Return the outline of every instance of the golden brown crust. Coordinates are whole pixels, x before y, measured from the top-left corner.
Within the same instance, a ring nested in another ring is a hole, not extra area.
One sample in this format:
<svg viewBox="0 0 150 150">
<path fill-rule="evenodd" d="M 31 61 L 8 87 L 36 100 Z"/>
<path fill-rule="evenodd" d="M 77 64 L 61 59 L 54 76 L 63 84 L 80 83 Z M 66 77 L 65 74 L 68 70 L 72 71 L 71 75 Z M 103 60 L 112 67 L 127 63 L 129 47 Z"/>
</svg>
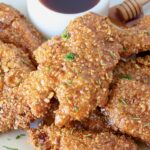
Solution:
<svg viewBox="0 0 150 150">
<path fill-rule="evenodd" d="M 33 52 L 37 47 L 41 45 L 44 40 L 43 36 L 34 28 L 32 24 L 28 22 L 26 18 L 15 9 L 8 5 L 1 3 L 0 4 L 0 40 L 7 43 L 11 43 L 18 47 L 19 47 L 28 52 L 32 57 L 33 59 Z"/>
<path fill-rule="evenodd" d="M 39 64 L 39 69 L 50 68 L 49 76 L 51 80 L 51 85 L 60 103 L 59 108 L 56 112 L 56 116 L 55 123 L 60 126 L 64 125 L 70 121 L 75 120 L 82 120 L 90 115 L 88 114 L 98 106 L 104 106 L 107 102 L 107 97 L 108 93 L 109 85 L 112 81 L 112 70 L 117 63 L 118 63 L 119 57 L 118 51 L 122 48 L 118 43 L 108 41 L 104 39 L 105 34 L 103 32 L 107 29 L 101 27 L 101 23 L 105 18 L 90 14 L 85 16 L 78 18 L 70 24 L 67 28 L 68 39 L 61 38 L 57 37 L 50 40 L 45 43 L 39 48 L 35 52 L 36 59 Z M 91 22 L 95 21 L 95 24 L 91 23 Z M 102 25 L 106 25 L 105 22 Z"/>
<path fill-rule="evenodd" d="M 113 83 L 114 83 L 119 79 L 130 80 L 134 80 L 139 81 L 146 84 L 150 84 L 150 72 L 149 59 L 150 57 L 147 55 L 146 57 L 142 57 L 131 59 L 126 62 L 122 62 L 121 60 L 114 70 L 114 76 Z"/>
<path fill-rule="evenodd" d="M 144 84 L 138 81 L 132 80 L 134 81 L 124 80 L 120 80 L 117 84 L 112 90 L 112 91 L 108 105 L 105 109 L 106 109 L 106 113 L 108 117 L 109 121 L 111 125 L 115 129 L 117 129 L 124 133 L 125 133 L 141 140 L 145 142 L 146 143 L 150 144 L 150 108 L 149 110 L 150 102 L 150 88 L 149 84 Z"/>
<path fill-rule="evenodd" d="M 138 58 L 137 61 L 138 63 L 146 66 L 150 67 L 150 55 L 146 55 L 148 56 Z"/>
<path fill-rule="evenodd" d="M 138 149 L 136 144 L 131 140 L 126 138 L 123 136 L 117 136 L 111 133 L 107 132 L 102 132 L 98 134 L 95 133 L 90 131 L 81 130 L 76 130 L 75 128 L 71 129 L 60 129 L 52 125 L 51 127 L 49 126 L 45 126 L 41 129 L 34 130 L 30 130 L 29 135 L 30 133 L 31 140 L 35 147 L 35 149 L 50 150 L 55 150 L 59 149 L 68 150 L 78 150 L 76 149 L 85 150 L 123 150 L 121 149 L 128 150 L 136 150 Z"/>
<path fill-rule="evenodd" d="M 4 132 L 11 129 L 17 129 L 18 127 L 23 128 L 28 125 L 29 125 L 30 121 L 34 119 L 33 115 L 31 113 L 29 108 L 26 103 L 26 102 L 19 98 L 16 98 L 17 88 L 18 90 L 19 85 L 23 82 L 25 78 L 27 78 L 29 74 L 34 68 L 30 60 L 29 59 L 27 54 L 26 54 L 21 50 L 10 44 L 5 44 L 1 42 L 0 43 L 0 72 L 1 70 L 0 77 L 0 132 Z"/>
<path fill-rule="evenodd" d="M 55 122 L 58 126 L 62 126 L 73 120 L 77 120 L 81 121 L 88 117 L 91 112 L 96 109 L 97 105 L 101 107 L 107 105 L 107 98 L 109 90 L 109 86 L 112 81 L 112 71 L 120 59 L 119 54 L 124 54 L 123 46 L 126 46 L 119 40 L 123 37 L 126 42 L 133 37 L 137 40 L 142 40 L 142 44 L 139 48 L 130 41 L 129 46 L 129 50 L 125 52 L 128 55 L 135 53 L 134 49 L 138 52 L 143 48 L 142 50 L 147 50 L 145 46 L 147 40 L 149 40 L 150 38 L 143 30 L 139 32 L 136 28 L 128 29 L 123 32 L 113 27 L 108 18 L 104 17 L 91 13 L 84 16 L 78 18 L 71 22 L 67 28 L 66 32 L 61 37 L 57 37 L 53 38 L 45 43 L 40 47 L 35 52 L 36 59 L 39 64 L 37 74 L 37 78 L 42 75 L 44 79 L 48 85 L 45 93 L 46 97 L 49 94 L 49 91 L 54 92 L 59 101 L 59 108 L 56 112 Z M 34 98 L 29 100 L 29 104 L 33 113 L 37 115 L 39 113 L 45 114 L 46 108 L 47 107 L 44 100 L 47 97 L 42 98 L 40 91 L 38 94 L 39 99 Z M 30 85 L 24 90 L 30 91 Z M 26 96 L 24 96 L 25 99 L 30 99 Z M 147 39 L 143 41 L 143 36 Z M 113 37 L 116 33 L 118 35 Z M 121 42 L 122 46 L 118 43 Z M 40 112 L 37 112 L 39 108 Z"/>
<path fill-rule="evenodd" d="M 139 20 L 139 23 L 138 21 L 137 25 L 127 29 L 118 28 L 112 28 L 111 33 L 112 39 L 117 40 L 123 47 L 122 52 L 121 50 L 120 55 L 123 57 L 127 57 L 131 55 L 132 54 L 136 54 L 143 51 L 149 51 L 150 49 L 150 19 L 150 15 L 148 15 Z M 108 19 L 108 21 L 110 25 L 110 21 Z"/>
<path fill-rule="evenodd" d="M 44 116 L 50 108 L 50 104 L 51 100 L 54 96 L 54 93 L 51 88 L 50 79 L 48 75 L 47 76 L 49 70 L 45 70 L 45 72 L 43 68 L 42 72 L 41 70 L 32 72 L 29 75 L 25 80 L 20 86 L 18 90 L 18 96 L 25 100 L 28 105 L 30 108 L 33 114 L 37 117 L 44 117 Z"/>
</svg>

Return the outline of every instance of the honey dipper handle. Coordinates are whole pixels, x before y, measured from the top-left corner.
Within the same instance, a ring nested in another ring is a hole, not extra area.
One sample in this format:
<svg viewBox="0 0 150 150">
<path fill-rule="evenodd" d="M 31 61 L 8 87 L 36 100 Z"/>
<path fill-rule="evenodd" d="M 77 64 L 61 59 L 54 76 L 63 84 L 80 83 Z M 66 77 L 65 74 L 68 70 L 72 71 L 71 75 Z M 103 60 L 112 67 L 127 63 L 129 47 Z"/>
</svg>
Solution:
<svg viewBox="0 0 150 150">
<path fill-rule="evenodd" d="M 142 6 L 148 3 L 149 1 L 150 3 L 150 0 L 135 0 Z"/>
</svg>

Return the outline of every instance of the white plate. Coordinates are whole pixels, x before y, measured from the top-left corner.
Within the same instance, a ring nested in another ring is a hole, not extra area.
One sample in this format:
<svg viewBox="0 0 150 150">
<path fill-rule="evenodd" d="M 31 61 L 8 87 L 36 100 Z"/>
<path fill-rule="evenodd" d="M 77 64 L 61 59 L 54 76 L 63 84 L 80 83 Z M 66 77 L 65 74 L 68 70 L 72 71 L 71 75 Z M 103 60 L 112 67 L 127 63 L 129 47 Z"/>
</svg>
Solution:
<svg viewBox="0 0 150 150">
<path fill-rule="evenodd" d="M 7 146 L 5 147 L 15 148 L 19 150 L 33 150 L 33 148 L 30 144 L 27 139 L 27 135 L 17 140 L 16 137 L 16 136 L 21 134 L 25 134 L 25 132 L 23 131 L 17 131 L 15 132 L 11 132 L 6 134 L 0 135 L 0 150 L 8 150 L 4 147 Z M 0 0 L 0 2 L 3 2 L 9 4 L 13 6 L 19 10 L 26 16 L 27 16 L 26 5 L 26 0 Z M 111 6 L 116 4 L 122 2 L 122 0 L 110 0 L 111 4 Z M 150 4 L 146 6 L 145 7 L 145 14 L 149 14 L 150 12 Z M 150 150 L 150 148 L 141 148 L 141 150 Z"/>
</svg>

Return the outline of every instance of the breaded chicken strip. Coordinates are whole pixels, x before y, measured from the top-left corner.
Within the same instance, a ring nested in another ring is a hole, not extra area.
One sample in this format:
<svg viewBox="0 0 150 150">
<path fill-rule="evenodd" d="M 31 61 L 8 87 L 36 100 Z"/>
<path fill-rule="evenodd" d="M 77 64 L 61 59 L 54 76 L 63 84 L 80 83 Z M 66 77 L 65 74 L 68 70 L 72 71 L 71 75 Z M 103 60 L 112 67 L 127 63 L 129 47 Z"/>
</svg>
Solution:
<svg viewBox="0 0 150 150">
<path fill-rule="evenodd" d="M 150 49 L 150 15 L 146 16 L 145 16 L 138 21 L 136 25 L 132 27 L 127 29 L 119 28 L 111 28 L 110 35 L 111 36 L 113 40 L 117 40 L 123 47 L 123 48 L 120 54 L 122 57 L 126 57 L 131 55 L 132 54 L 136 54 L 143 51 L 149 51 Z M 108 19 L 108 23 L 110 24 L 110 22 Z"/>
<path fill-rule="evenodd" d="M 118 130 L 131 136 L 141 140 L 148 144 L 150 144 L 150 85 L 148 84 L 144 84 L 139 81 L 131 80 L 132 81 L 126 80 L 120 80 L 113 88 L 110 96 L 110 100 L 105 110 L 108 117 L 108 119 L 112 127 L 116 130 Z"/>
<path fill-rule="evenodd" d="M 29 132 L 29 134 L 31 138 L 31 140 L 35 147 L 35 149 L 50 150 L 55 150 L 59 149 L 66 150 L 123 150 L 121 149 L 128 150 L 136 150 L 138 149 L 136 144 L 131 140 L 127 138 L 124 137 L 126 136 L 117 136 L 110 132 L 102 132 L 97 134 L 97 133 L 89 131 L 81 130 L 83 129 L 77 130 L 76 128 L 70 129 L 60 129 L 56 127 L 53 125 L 49 126 L 44 126 L 40 129 L 34 129 Z"/>
<path fill-rule="evenodd" d="M 55 93 L 60 103 L 59 108 L 56 112 L 56 118 L 55 122 L 58 126 L 62 126 L 70 121 L 75 120 L 81 120 L 88 117 L 90 112 L 94 110 L 98 106 L 104 106 L 107 102 L 107 97 L 109 89 L 109 85 L 112 81 L 112 71 L 114 67 L 118 63 L 119 57 L 118 51 L 122 48 L 118 43 L 107 41 L 102 37 L 106 35 L 101 31 L 101 22 L 102 18 L 96 15 L 88 15 L 91 19 L 84 23 L 86 20 L 86 16 L 77 19 L 68 26 L 67 31 L 63 34 L 61 38 L 57 37 L 44 43 L 41 47 L 36 50 L 36 59 L 39 64 L 38 69 L 39 77 L 42 71 L 44 75 L 44 83 L 48 81 L 52 89 Z M 33 96 L 33 99 L 28 99 L 28 103 L 30 107 L 35 109 L 35 110 L 31 111 L 36 115 L 39 113 L 36 109 L 35 102 L 38 110 L 38 105 L 43 105 L 45 97 L 43 99 L 35 100 Z M 90 23 L 93 18 L 96 24 Z M 31 91 L 30 85 L 26 91 Z"/>
<path fill-rule="evenodd" d="M 24 79 L 28 77 L 29 73 L 35 69 L 28 57 L 28 55 L 26 54 L 21 50 L 10 44 L 5 44 L 1 42 L 0 43 L 0 132 L 4 132 L 10 130 L 10 129 L 25 128 L 34 118 L 27 104 L 23 99 L 17 98 L 16 97 L 18 91 L 17 90 L 19 86 L 24 80 Z"/>
<path fill-rule="evenodd" d="M 97 106 L 102 107 L 107 104 L 107 100 L 109 89 L 110 84 L 112 81 L 112 71 L 115 67 L 118 62 L 119 62 L 120 56 L 124 56 L 132 54 L 142 50 L 143 51 L 149 49 L 149 43 L 146 43 L 146 41 L 150 40 L 150 37 L 142 29 L 140 33 L 138 29 L 132 28 L 133 29 L 128 29 L 121 34 L 122 32 L 113 26 L 109 20 L 105 17 L 90 13 L 84 16 L 78 18 L 71 22 L 61 37 L 57 37 L 53 38 L 45 43 L 34 52 L 36 59 L 39 65 L 36 74 L 36 80 L 41 88 L 41 93 L 36 84 L 31 86 L 30 85 L 34 79 L 31 74 L 30 79 L 22 84 L 22 86 L 27 88 L 20 88 L 23 98 L 27 100 L 27 102 L 35 116 L 39 116 L 45 114 L 47 111 L 47 106 L 46 102 L 50 102 L 53 94 L 58 98 L 59 104 L 59 108 L 56 112 L 55 123 L 58 126 L 63 126 L 74 120 L 81 121 L 88 117 L 91 112 L 96 109 Z M 119 44 L 121 36 L 126 40 L 130 37 L 134 37 L 133 41 L 137 41 L 141 40 L 141 46 L 134 45 L 130 40 L 129 48 L 124 55 L 125 50 L 124 48 L 125 44 L 121 42 L 122 45 Z M 34 97 L 32 90 L 36 90 L 37 96 Z M 29 94 L 24 94 L 26 92 Z M 43 97 L 43 92 L 45 93 Z"/>
<path fill-rule="evenodd" d="M 32 26 L 20 12 L 8 5 L 1 3 L 0 4 L 0 40 L 4 41 L 2 42 L 10 43 L 14 44 L 14 45 L 23 49 L 29 53 L 32 57 L 33 59 L 33 52 L 37 47 L 41 45 L 44 40 L 42 35 Z"/>
<path fill-rule="evenodd" d="M 131 59 L 126 62 L 124 62 L 120 61 L 116 68 L 114 70 L 114 78 L 113 82 L 115 83 L 118 79 L 130 80 L 134 80 L 139 81 L 143 83 L 148 84 L 150 85 L 150 69 L 149 62 L 150 58 L 148 55 L 144 57 L 142 57 Z"/>
</svg>

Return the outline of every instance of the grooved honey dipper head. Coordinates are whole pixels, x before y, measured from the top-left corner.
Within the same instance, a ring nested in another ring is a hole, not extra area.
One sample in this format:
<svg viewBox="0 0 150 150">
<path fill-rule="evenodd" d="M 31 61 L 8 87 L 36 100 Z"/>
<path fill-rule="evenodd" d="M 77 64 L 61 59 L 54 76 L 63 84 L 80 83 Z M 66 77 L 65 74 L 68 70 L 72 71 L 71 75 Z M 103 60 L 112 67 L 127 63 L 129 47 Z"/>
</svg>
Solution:
<svg viewBox="0 0 150 150">
<path fill-rule="evenodd" d="M 122 4 L 118 5 L 117 10 L 117 12 L 120 17 L 122 21 L 127 22 L 136 18 L 142 14 L 142 5 L 146 4 L 146 3 L 150 2 L 150 0 L 125 0 Z"/>
</svg>

